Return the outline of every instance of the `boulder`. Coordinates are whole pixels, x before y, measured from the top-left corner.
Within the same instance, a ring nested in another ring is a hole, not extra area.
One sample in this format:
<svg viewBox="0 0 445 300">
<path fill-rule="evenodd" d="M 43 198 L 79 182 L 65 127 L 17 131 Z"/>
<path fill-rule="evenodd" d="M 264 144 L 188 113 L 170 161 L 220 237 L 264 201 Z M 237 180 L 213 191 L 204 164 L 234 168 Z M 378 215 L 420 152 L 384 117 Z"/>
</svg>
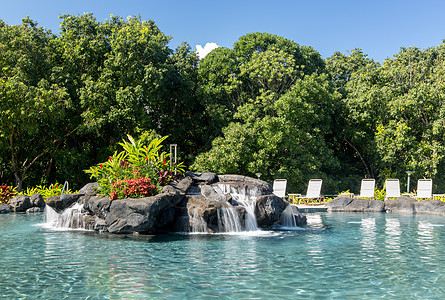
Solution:
<svg viewBox="0 0 445 300">
<path fill-rule="evenodd" d="M 291 205 L 292 209 L 297 226 L 307 225 L 307 220 L 306 216 L 301 213 L 296 205 Z"/>
<path fill-rule="evenodd" d="M 0 214 L 4 214 L 9 213 L 13 211 L 10 205 L 5 203 L 0 203 Z"/>
<path fill-rule="evenodd" d="M 44 210 L 44 208 L 42 207 L 32 207 L 28 209 L 27 208 L 26 213 L 36 213 L 43 212 Z"/>
<path fill-rule="evenodd" d="M 398 197 L 400 198 L 386 200 L 384 201 L 385 207 L 386 212 L 391 213 L 415 213 L 415 207 L 414 205 L 417 201 L 414 199 L 407 197 Z"/>
<path fill-rule="evenodd" d="M 202 185 L 201 188 L 201 195 L 207 200 L 223 201 L 227 201 L 228 199 L 226 196 L 218 186 L 212 187 L 214 186 L 206 185 Z"/>
<path fill-rule="evenodd" d="M 187 193 L 188 191 L 191 187 L 193 183 L 193 180 L 189 177 L 185 177 L 178 181 L 176 180 L 171 183 L 168 185 L 163 187 L 161 194 L 175 194 L 175 196 L 172 200 L 173 204 L 179 203 Z"/>
<path fill-rule="evenodd" d="M 214 173 L 206 172 L 208 173 L 193 173 L 189 171 L 188 170 L 185 174 L 185 176 L 189 177 L 196 183 L 200 184 L 200 183 L 209 185 L 214 183 L 218 181 L 218 176 Z"/>
<path fill-rule="evenodd" d="M 344 212 L 385 212 L 385 206 L 383 201 L 377 200 L 363 199 L 359 198 L 355 199 L 348 197 L 337 197 L 326 204 L 329 211 Z"/>
<path fill-rule="evenodd" d="M 353 200 L 353 198 L 349 197 L 345 197 L 339 196 L 332 200 L 326 203 L 326 204 L 328 211 L 342 211 L 342 209 L 350 204 Z"/>
<path fill-rule="evenodd" d="M 24 212 L 28 209 L 32 207 L 30 199 L 30 197 L 26 195 L 18 195 L 18 196 L 11 198 L 8 202 L 8 203 L 14 212 Z"/>
<path fill-rule="evenodd" d="M 176 213 L 176 219 L 173 226 L 175 232 L 185 232 L 192 231 L 194 222 L 196 222 L 195 218 L 196 218 L 205 222 L 209 232 L 219 232 L 218 213 L 218 209 L 228 205 L 227 201 L 222 201 L 207 199 L 202 195 L 188 195 L 175 207 Z M 245 212 L 241 211 L 236 212 L 243 217 Z M 189 224 L 186 224 L 187 220 Z"/>
<path fill-rule="evenodd" d="M 172 202 L 175 194 L 161 194 L 151 197 L 136 199 L 132 199 L 112 200 L 109 213 L 106 215 L 105 222 L 110 233 L 156 233 L 163 227 L 172 222 L 174 218 L 174 212 Z"/>
<path fill-rule="evenodd" d="M 84 199 L 84 209 L 90 213 L 91 215 L 95 215 L 102 219 L 105 219 L 111 205 L 112 199 L 111 201 L 108 197 L 104 197 L 92 196 L 92 197 Z"/>
<path fill-rule="evenodd" d="M 93 196 L 97 195 L 97 187 L 99 186 L 97 182 L 92 182 L 94 183 L 89 183 L 82 187 L 79 191 L 80 194 L 84 194 L 89 196 Z"/>
<path fill-rule="evenodd" d="M 268 194 L 270 195 L 265 195 L 261 196 L 256 199 L 255 211 L 255 215 L 257 220 L 258 226 L 260 227 L 267 226 L 265 227 L 271 226 L 278 222 L 279 222 L 281 214 L 288 204 L 288 202 L 277 196 L 272 194 Z"/>
<path fill-rule="evenodd" d="M 246 176 L 238 175 L 218 175 L 218 178 L 219 182 L 229 184 L 233 186 L 237 185 L 241 187 L 245 187 L 249 189 L 256 189 L 259 191 L 260 195 L 265 195 L 272 194 L 273 190 L 273 189 L 272 185 L 264 181 Z"/>
<path fill-rule="evenodd" d="M 30 198 L 31 206 L 35 207 L 44 208 L 46 204 L 44 199 L 43 198 L 41 194 L 37 193 L 30 196 Z"/>
<path fill-rule="evenodd" d="M 441 215 L 445 215 L 445 203 L 441 201 L 437 200 L 422 200 L 424 201 L 415 202 L 414 205 L 415 211 L 416 213 L 427 214 Z"/>
<path fill-rule="evenodd" d="M 84 195 L 85 194 L 65 194 L 61 196 L 54 196 L 47 199 L 46 200 L 46 204 L 52 208 L 58 213 L 59 213 L 63 212 L 66 208 L 70 207 L 73 203 L 77 202 L 77 201 L 80 197 Z"/>
</svg>

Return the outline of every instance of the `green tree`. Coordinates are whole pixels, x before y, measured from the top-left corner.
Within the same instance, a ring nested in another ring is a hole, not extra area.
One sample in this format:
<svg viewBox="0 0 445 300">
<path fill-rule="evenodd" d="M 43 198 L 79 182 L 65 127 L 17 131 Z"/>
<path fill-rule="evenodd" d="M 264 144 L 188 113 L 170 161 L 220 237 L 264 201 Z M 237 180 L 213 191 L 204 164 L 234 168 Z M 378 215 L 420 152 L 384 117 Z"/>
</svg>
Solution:
<svg viewBox="0 0 445 300">
<path fill-rule="evenodd" d="M 51 66 L 51 56 L 53 52 L 52 43 L 54 36 L 49 32 L 40 27 L 29 18 L 25 18 L 22 25 L 10 26 L 3 23 L 0 27 L 0 128 L 0 147 L 9 154 L 10 160 L 18 191 L 22 189 L 23 182 L 30 168 L 38 162 L 43 156 L 59 147 L 65 135 L 63 123 L 65 115 L 65 110 L 70 104 L 64 88 L 50 82 L 46 78 L 50 78 Z"/>
<path fill-rule="evenodd" d="M 333 89 L 325 75 L 320 76 L 314 74 L 297 80 L 286 94 L 279 96 L 273 93 L 265 93 L 253 100 L 240 107 L 235 116 L 240 122 L 233 122 L 223 129 L 224 137 L 218 137 L 213 141 L 211 150 L 198 156 L 192 168 L 203 171 L 211 171 L 219 173 L 237 173 L 253 176 L 257 172 L 264 174 L 262 178 L 269 181 L 279 177 L 289 179 L 289 190 L 301 191 L 309 178 L 321 176 L 327 178 L 325 174 L 332 171 L 338 164 L 325 138 L 331 131 L 331 117 L 335 108 L 334 104 L 339 96 Z M 327 182 L 327 190 L 333 189 L 333 182 Z"/>
</svg>

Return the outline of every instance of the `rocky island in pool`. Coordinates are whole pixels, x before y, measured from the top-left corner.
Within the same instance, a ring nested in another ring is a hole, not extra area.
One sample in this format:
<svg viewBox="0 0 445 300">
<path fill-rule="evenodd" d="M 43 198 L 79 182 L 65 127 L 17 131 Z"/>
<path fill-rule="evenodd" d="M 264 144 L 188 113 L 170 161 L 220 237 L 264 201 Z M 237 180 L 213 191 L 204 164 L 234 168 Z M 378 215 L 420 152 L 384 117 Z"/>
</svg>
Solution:
<svg viewBox="0 0 445 300">
<path fill-rule="evenodd" d="M 260 228 L 271 228 L 275 226 L 295 226 L 304 224 L 306 219 L 296 208 L 292 209 L 288 202 L 272 193 L 272 187 L 269 183 L 249 177 L 237 175 L 217 175 L 213 173 L 205 173 L 195 174 L 188 171 L 182 178 L 173 182 L 163 188 L 162 193 L 149 197 L 137 199 L 122 199 L 114 200 L 96 195 L 95 184 L 88 184 L 77 194 L 68 194 L 60 196 L 55 196 L 47 199 L 48 221 L 56 226 L 88 229 L 102 232 L 154 234 L 172 232 L 196 232 L 209 233 L 258 230 Z"/>
</svg>

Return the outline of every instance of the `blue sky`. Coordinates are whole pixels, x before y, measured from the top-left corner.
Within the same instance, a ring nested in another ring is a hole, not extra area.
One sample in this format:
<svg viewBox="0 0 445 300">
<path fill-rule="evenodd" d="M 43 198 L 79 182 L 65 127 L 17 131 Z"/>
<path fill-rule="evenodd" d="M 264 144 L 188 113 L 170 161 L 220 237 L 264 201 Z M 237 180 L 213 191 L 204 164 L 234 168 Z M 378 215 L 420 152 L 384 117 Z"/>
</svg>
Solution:
<svg viewBox="0 0 445 300">
<path fill-rule="evenodd" d="M 20 24 L 22 19 L 28 15 L 40 25 L 57 33 L 60 22 L 58 16 L 62 14 L 70 14 L 74 15 L 92 12 L 99 22 L 109 19 L 110 14 L 126 17 L 140 14 L 143 19 L 151 19 L 156 23 L 162 32 L 173 37 L 169 46 L 173 49 L 183 41 L 187 41 L 193 48 L 212 42 L 222 46 L 232 48 L 234 43 L 244 34 L 252 32 L 265 32 L 282 36 L 290 39 L 301 45 L 311 46 L 325 58 L 337 51 L 344 52 L 358 47 L 375 60 L 381 62 L 399 52 L 400 47 L 418 47 L 422 49 L 439 45 L 445 37 L 445 0 L 376 0 L 372 1 L 350 0 L 275 0 L 271 1 L 231 0 L 222 1 L 202 0 L 173 0 L 169 1 L 139 0 L 91 0 L 59 1 L 49 0 L 0 0 L 0 19 L 11 25 Z"/>
</svg>

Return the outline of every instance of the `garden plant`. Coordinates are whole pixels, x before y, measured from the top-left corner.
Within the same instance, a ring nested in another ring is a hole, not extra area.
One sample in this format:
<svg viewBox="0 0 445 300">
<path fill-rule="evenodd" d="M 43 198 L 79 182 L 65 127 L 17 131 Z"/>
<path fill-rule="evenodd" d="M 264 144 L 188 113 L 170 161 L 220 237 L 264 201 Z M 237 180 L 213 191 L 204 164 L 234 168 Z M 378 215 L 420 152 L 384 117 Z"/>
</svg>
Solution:
<svg viewBox="0 0 445 300">
<path fill-rule="evenodd" d="M 85 171 L 92 179 L 96 179 L 98 183 L 98 191 L 100 195 L 107 196 L 112 200 L 126 198 L 138 198 L 150 196 L 158 194 L 164 186 L 180 176 L 184 171 L 184 163 L 174 164 L 170 163 L 170 154 L 165 152 L 161 152 L 162 146 L 162 142 L 168 137 L 157 138 L 153 138 L 150 143 L 146 145 L 143 138 L 135 139 L 131 136 L 127 134 L 128 140 L 118 144 L 123 147 L 124 151 L 116 152 L 106 161 L 98 164 Z"/>
</svg>

